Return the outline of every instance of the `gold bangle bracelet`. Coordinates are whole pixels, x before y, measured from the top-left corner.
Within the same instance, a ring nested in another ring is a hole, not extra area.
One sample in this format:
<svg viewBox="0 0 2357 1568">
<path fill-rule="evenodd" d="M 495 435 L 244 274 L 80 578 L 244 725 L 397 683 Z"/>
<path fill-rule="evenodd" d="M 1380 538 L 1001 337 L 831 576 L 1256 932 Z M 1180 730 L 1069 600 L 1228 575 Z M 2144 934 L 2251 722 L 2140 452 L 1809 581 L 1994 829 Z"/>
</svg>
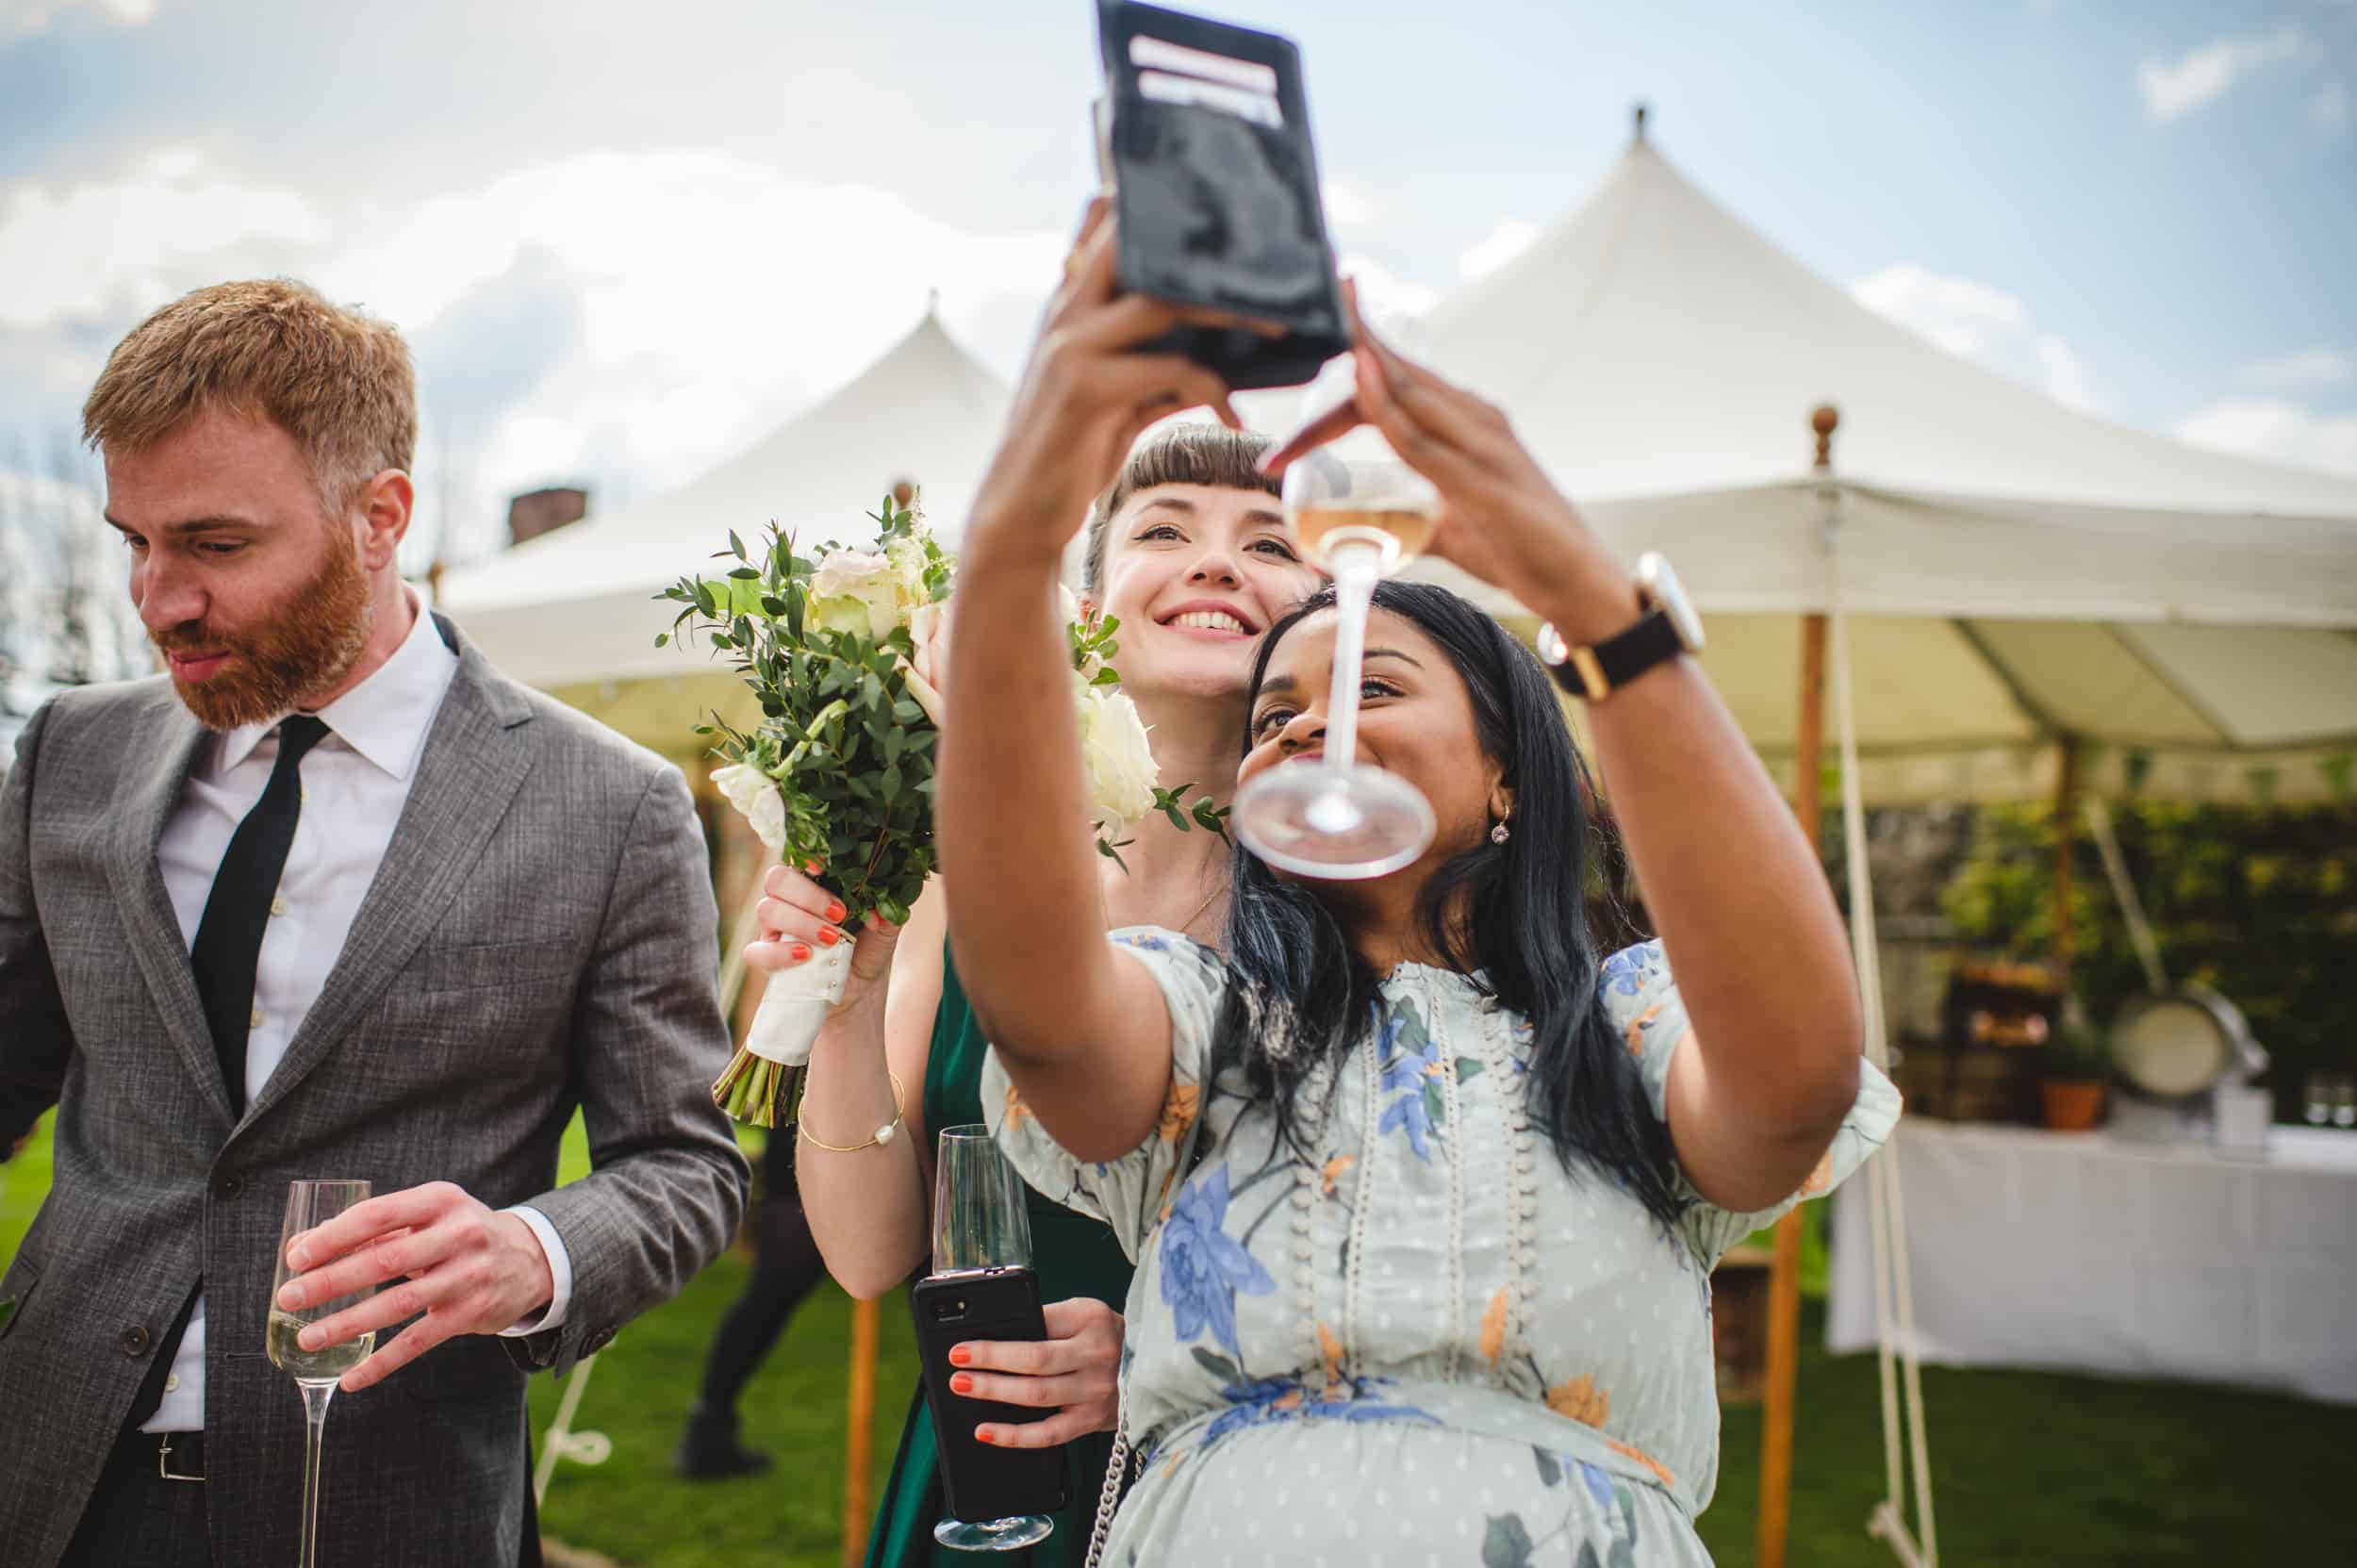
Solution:
<svg viewBox="0 0 2357 1568">
<path fill-rule="evenodd" d="M 848 1146 L 837 1146 L 822 1142 L 808 1132 L 806 1118 L 797 1117 L 796 1128 L 798 1136 L 814 1147 L 832 1152 L 853 1152 L 891 1143 L 902 1124 L 904 1114 L 904 1090 L 898 1076 L 887 1067 L 887 1075 L 893 1086 L 895 1101 L 895 1114 L 890 1121 L 882 1125 L 866 1141 Z"/>
</svg>

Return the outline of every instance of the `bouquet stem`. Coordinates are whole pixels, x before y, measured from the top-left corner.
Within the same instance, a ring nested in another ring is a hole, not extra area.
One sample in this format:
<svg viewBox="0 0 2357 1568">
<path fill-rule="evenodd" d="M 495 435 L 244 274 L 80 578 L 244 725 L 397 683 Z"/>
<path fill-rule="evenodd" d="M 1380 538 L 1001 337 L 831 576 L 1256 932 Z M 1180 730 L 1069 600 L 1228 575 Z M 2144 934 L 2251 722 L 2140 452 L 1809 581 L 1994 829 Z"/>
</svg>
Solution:
<svg viewBox="0 0 2357 1568">
<path fill-rule="evenodd" d="M 848 938 L 796 968 L 779 972 L 768 981 L 744 1040 L 712 1091 L 715 1103 L 735 1120 L 766 1128 L 793 1124 L 801 1099 L 803 1075 L 812 1046 L 829 1013 L 843 995 L 855 941 Z"/>
<path fill-rule="evenodd" d="M 802 1094 L 803 1069 L 773 1062 L 741 1048 L 713 1087 L 713 1099 L 732 1119 L 766 1129 L 794 1124 Z"/>
</svg>

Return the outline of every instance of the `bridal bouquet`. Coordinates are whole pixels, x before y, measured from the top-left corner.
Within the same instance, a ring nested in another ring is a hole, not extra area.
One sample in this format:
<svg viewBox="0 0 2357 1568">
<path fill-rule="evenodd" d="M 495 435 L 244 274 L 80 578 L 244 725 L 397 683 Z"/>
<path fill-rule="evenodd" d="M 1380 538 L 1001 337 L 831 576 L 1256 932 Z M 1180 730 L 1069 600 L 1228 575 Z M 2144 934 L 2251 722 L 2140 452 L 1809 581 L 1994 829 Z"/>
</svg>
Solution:
<svg viewBox="0 0 2357 1568">
<path fill-rule="evenodd" d="M 781 862 L 810 868 L 847 908 L 842 927 L 852 934 L 872 916 L 901 924 L 936 864 L 931 802 L 943 707 L 939 685 L 953 564 L 914 510 L 888 498 L 871 519 L 880 532 L 871 547 L 823 543 L 805 554 L 774 524 L 757 554 L 733 531 L 717 559 L 734 561 L 720 577 L 684 577 L 657 597 L 684 605 L 660 645 L 703 634 L 713 648 L 725 652 L 758 701 L 762 719 L 748 732 L 720 721 L 696 727 L 723 761 L 713 780 Z M 1091 809 L 1100 851 L 1118 861 L 1124 830 L 1158 810 L 1183 831 L 1192 824 L 1224 834 L 1223 810 L 1159 784 L 1147 732 L 1113 667 L 1118 620 L 1083 616 L 1068 592 L 1063 596 Z M 793 1119 L 810 1048 L 848 980 L 855 935 L 771 978 L 742 1046 L 714 1088 L 715 1100 L 734 1118 L 768 1128 Z"/>
</svg>

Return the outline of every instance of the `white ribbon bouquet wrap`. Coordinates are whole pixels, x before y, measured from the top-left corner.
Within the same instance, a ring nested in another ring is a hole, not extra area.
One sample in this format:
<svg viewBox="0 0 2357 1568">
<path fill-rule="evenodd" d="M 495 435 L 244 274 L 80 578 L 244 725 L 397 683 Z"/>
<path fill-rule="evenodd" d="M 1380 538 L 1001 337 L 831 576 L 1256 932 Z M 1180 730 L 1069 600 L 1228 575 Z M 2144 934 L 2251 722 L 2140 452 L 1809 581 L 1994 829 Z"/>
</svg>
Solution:
<svg viewBox="0 0 2357 1568">
<path fill-rule="evenodd" d="M 872 546 L 822 545 L 804 555 L 775 526 L 758 555 L 730 532 L 726 576 L 684 578 L 659 596 L 684 605 L 660 644 L 701 631 L 714 648 L 729 654 L 763 714 L 758 725 L 741 731 L 716 718 L 697 733 L 715 737 L 715 784 L 780 862 L 805 867 L 844 904 L 846 940 L 816 948 L 812 959 L 773 975 L 730 1067 L 714 1086 L 715 1100 L 736 1118 L 767 1127 L 793 1120 L 812 1045 L 846 989 L 859 928 L 873 916 L 900 925 L 935 865 L 931 813 L 933 758 L 943 717 L 939 678 L 953 564 L 911 507 L 889 497 L 871 520 L 880 530 Z M 1146 728 L 1111 665 L 1117 621 L 1085 616 L 1067 591 L 1063 598 L 1093 820 L 1099 850 L 1118 862 L 1125 830 L 1158 810 L 1176 825 L 1224 834 L 1224 809 L 1160 784 Z"/>
</svg>

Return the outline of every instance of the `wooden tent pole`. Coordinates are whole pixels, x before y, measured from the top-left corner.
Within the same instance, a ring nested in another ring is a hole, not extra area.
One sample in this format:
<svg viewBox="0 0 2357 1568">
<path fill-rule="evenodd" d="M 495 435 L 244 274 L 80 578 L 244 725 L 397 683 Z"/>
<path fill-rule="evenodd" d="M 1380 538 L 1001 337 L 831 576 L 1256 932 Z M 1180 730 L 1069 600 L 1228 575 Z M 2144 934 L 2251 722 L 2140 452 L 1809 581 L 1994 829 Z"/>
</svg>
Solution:
<svg viewBox="0 0 2357 1568">
<path fill-rule="evenodd" d="M 1776 1222 L 1771 1272 L 1759 1499 L 1755 1559 L 1757 1568 L 1783 1568 L 1788 1531 L 1797 1377 L 1802 1216 L 1797 1207 Z M 1802 630 L 1802 669 L 1794 807 L 1803 833 L 1814 849 L 1820 840 L 1823 700 L 1827 619 L 1823 613 L 1805 616 Z"/>
<path fill-rule="evenodd" d="M 864 1560 L 872 1506 L 872 1475 L 874 1404 L 880 1303 L 874 1299 L 857 1299 L 853 1301 L 847 1406 L 847 1430 L 842 1545 L 842 1568 L 858 1568 Z"/>
<path fill-rule="evenodd" d="M 853 1299 L 848 1370 L 842 1546 L 842 1568 L 858 1568 L 864 1560 L 873 1502 L 873 1430 L 881 1304 L 875 1299 Z M 902 477 L 895 479 L 891 493 L 897 505 L 912 506 L 919 490 L 914 479 Z"/>
<path fill-rule="evenodd" d="M 1788 1536 L 1797 1380 L 1802 1217 L 1797 1206 L 1776 1223 L 1771 1268 L 1759 1496 L 1755 1559 L 1756 1568 L 1783 1568 Z M 1828 622 L 1824 613 L 1811 613 L 1803 620 L 1793 805 L 1801 831 L 1813 849 L 1820 847 L 1823 736 L 1823 700 Z M 1816 438 L 1815 472 L 1831 475 L 1831 438 L 1838 423 L 1838 413 L 1828 404 L 1813 411 L 1811 423 Z"/>
</svg>

